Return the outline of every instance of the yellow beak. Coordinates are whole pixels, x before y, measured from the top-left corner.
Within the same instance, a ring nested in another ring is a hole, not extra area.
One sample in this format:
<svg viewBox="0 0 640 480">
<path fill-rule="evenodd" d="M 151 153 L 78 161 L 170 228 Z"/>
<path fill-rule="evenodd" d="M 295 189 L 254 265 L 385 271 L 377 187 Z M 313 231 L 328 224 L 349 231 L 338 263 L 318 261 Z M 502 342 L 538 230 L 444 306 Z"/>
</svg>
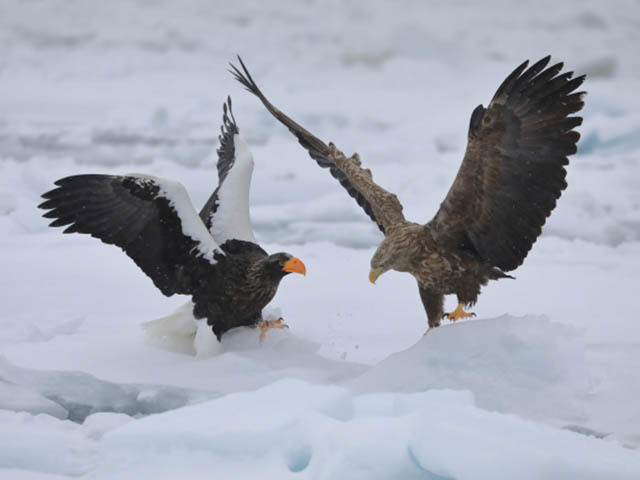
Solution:
<svg viewBox="0 0 640 480">
<path fill-rule="evenodd" d="M 283 265 L 282 270 L 289 273 L 297 273 L 301 274 L 306 275 L 306 268 L 303 262 L 299 258 L 293 257 Z"/>
<path fill-rule="evenodd" d="M 378 278 L 384 271 L 381 269 L 376 268 L 372 268 L 369 273 L 369 279 L 372 284 L 376 284 L 375 283 Z"/>
</svg>

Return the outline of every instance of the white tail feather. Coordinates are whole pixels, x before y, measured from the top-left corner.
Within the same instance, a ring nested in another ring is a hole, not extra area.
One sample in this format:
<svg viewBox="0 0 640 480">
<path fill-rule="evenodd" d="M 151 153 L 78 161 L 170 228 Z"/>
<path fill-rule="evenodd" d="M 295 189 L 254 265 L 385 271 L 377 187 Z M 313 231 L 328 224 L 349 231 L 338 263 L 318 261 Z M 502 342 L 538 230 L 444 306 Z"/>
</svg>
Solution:
<svg viewBox="0 0 640 480">
<path fill-rule="evenodd" d="M 220 343 L 205 319 L 199 320 L 195 319 L 193 315 L 193 303 L 189 301 L 171 314 L 154 320 L 143 323 L 142 326 L 148 336 L 154 339 L 165 339 L 176 340 L 180 343 L 184 343 L 185 340 L 189 340 L 197 357 L 208 357 L 221 354 L 223 350 L 222 344 Z"/>
<path fill-rule="evenodd" d="M 160 318 L 143 323 L 142 327 L 151 338 L 173 337 L 187 337 L 195 335 L 197 327 L 197 321 L 193 316 L 193 303 L 189 301 L 171 314 Z"/>
</svg>

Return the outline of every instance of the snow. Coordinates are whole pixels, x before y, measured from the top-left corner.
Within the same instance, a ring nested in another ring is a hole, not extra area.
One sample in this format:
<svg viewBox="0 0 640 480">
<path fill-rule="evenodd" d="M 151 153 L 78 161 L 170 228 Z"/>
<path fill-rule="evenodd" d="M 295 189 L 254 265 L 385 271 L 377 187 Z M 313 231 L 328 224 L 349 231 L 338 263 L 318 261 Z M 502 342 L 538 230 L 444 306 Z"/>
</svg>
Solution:
<svg viewBox="0 0 640 480">
<path fill-rule="evenodd" d="M 119 412 L 132 416 L 149 414 L 175 408 L 210 397 L 213 393 L 202 390 L 177 388 L 170 386 L 119 384 L 103 381 L 83 372 L 67 371 L 56 372 L 27 369 L 13 365 L 5 359 L 0 359 L 0 387 L 4 397 L 17 393 L 29 401 L 24 410 L 35 414 L 46 413 L 61 418 L 81 422 L 94 413 L 103 412 Z M 2 408 L 16 411 L 15 401 L 21 397 L 13 398 L 13 405 L 6 400 Z"/>
<path fill-rule="evenodd" d="M 554 324 L 544 317 L 525 317 L 515 318 L 506 315 L 498 318 L 451 326 L 432 331 L 415 345 L 401 353 L 393 354 L 350 383 L 356 391 L 385 391 L 418 392 L 435 389 L 457 389 L 463 386 L 474 394 L 478 405 L 488 410 L 516 413 L 525 417 L 550 421 L 561 418 L 560 424 L 581 423 L 588 419 L 588 408 L 579 401 L 591 393 L 592 386 L 585 360 L 584 346 L 575 328 L 560 324 Z M 398 372 L 408 372 L 404 376 Z"/>
<path fill-rule="evenodd" d="M 219 189 L 217 207 L 211 227 L 211 232 L 217 243 L 221 246 L 227 239 L 236 239 L 253 242 L 257 242 L 252 227 L 249 206 L 251 179 L 254 166 L 254 162 L 249 148 L 245 141 L 237 134 L 233 137 L 235 157 L 233 165 Z"/>
<path fill-rule="evenodd" d="M 94 461 L 95 449 L 94 442 L 88 441 L 80 425 L 67 420 L 62 421 L 47 415 L 34 415 L 4 411 L 0 411 L 0 420 L 3 426 L 0 432 L 0 438 L 2 445 L 0 452 L 0 473 L 4 474 L 1 469 L 17 469 L 68 475 L 78 475 L 84 473 Z"/>
<path fill-rule="evenodd" d="M 519 478 L 603 478 L 636 479 L 640 461 L 636 452 L 593 438 L 531 422 L 515 416 L 489 412 L 474 405 L 473 395 L 463 391 L 433 390 L 416 393 L 353 394 L 343 387 L 311 384 L 297 380 L 280 380 L 256 391 L 233 393 L 218 399 L 128 422 L 101 419 L 102 427 L 106 429 L 98 443 L 94 442 L 95 422 L 86 421 L 83 425 L 61 422 L 47 430 L 47 439 L 57 439 L 57 448 L 74 446 L 80 450 L 51 460 L 54 464 L 46 465 L 47 458 L 22 467 L 42 465 L 57 473 L 82 473 L 83 468 L 89 472 L 89 478 L 171 478 L 179 473 L 192 478 L 219 477 L 233 473 L 241 478 L 290 478 L 294 472 L 303 478 L 388 478 L 389 473 L 398 478 L 467 479 Z M 8 422 L 17 423 L 27 421 L 15 414 Z M 23 446 L 18 441 L 9 450 L 17 450 Z M 37 423 L 51 422 L 43 417 L 36 417 Z M 94 468 L 82 465 L 82 461 L 93 462 Z"/>
<path fill-rule="evenodd" d="M 404 1 L 402 8 L 383 2 L 204 2 L 23 2 L 8 0 L 0 4 L 0 370 L 0 479 L 92 478 L 371 478 L 484 479 L 531 478 L 640 479 L 640 328 L 636 318 L 640 248 L 640 99 L 635 94 L 640 76 L 638 3 L 621 1 L 614 7 L 594 0 L 521 4 L 492 0 L 481 3 Z M 383 236 L 326 170 L 320 170 L 295 141 L 225 70 L 239 52 L 260 87 L 275 105 L 325 141 L 333 140 L 347 155 L 356 150 L 382 186 L 398 194 L 408 219 L 424 222 L 432 217 L 450 186 L 464 153 L 469 115 L 478 103 L 487 103 L 503 78 L 526 58 L 535 61 L 548 53 L 574 71 L 588 74 L 579 153 L 570 159 L 567 188 L 515 280 L 495 281 L 483 289 L 472 320 L 442 326 L 422 337 L 427 322 L 412 277 L 390 271 L 373 286 L 367 281 L 370 257 Z M 73 174 L 139 171 L 185 185 L 198 208 L 217 186 L 215 159 L 221 102 L 229 94 L 255 166 L 250 203 L 254 234 L 268 252 L 288 251 L 306 262 L 308 276 L 284 280 L 265 316 L 283 317 L 291 329 L 270 331 L 262 344 L 257 329 L 234 329 L 223 336 L 221 345 L 206 335 L 193 345 L 198 326 L 189 315 L 187 297 L 164 298 L 123 252 L 84 235 L 63 235 L 48 227 L 36 205 L 56 179 Z M 176 315 L 185 321 L 167 336 L 165 323 L 140 324 Z"/>
<path fill-rule="evenodd" d="M 38 413 L 44 413 L 59 418 L 65 419 L 69 416 L 67 410 L 60 405 L 48 399 L 36 391 L 1 380 L 0 383 L 0 409 L 20 412 L 21 411 L 37 414 Z"/>
</svg>

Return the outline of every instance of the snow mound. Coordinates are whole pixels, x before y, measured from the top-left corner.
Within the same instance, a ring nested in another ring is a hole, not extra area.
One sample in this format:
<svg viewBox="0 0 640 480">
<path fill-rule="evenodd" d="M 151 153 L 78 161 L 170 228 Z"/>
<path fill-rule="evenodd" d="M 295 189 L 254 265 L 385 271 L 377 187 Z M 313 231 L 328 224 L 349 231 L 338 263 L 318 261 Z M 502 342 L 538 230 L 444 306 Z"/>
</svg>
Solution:
<svg viewBox="0 0 640 480">
<path fill-rule="evenodd" d="M 77 332 L 82 325 L 84 320 L 83 318 L 73 318 L 52 326 L 42 327 L 35 322 L 20 318 L 10 317 L 12 318 L 0 319 L 0 345 L 13 343 L 22 341 L 29 342 L 38 342 L 47 341 L 59 335 L 71 335 Z"/>
<path fill-rule="evenodd" d="M 349 384 L 357 392 L 381 391 L 404 392 L 418 392 L 434 389 L 460 389 L 472 391 L 480 407 L 495 411 L 515 413 L 534 419 L 556 419 L 571 423 L 578 423 L 586 419 L 585 407 L 578 401 L 590 391 L 590 381 L 584 358 L 584 346 L 577 328 L 551 322 L 545 317 L 530 316 L 516 317 L 505 315 L 497 318 L 447 325 L 431 331 L 415 345 L 407 350 L 390 356 Z"/>
<path fill-rule="evenodd" d="M 48 415 L 38 415 L 34 416 L 23 412 L 16 413 L 0 409 L 0 446 L 0 478 L 22 478 L 7 472 L 3 473 L 2 469 L 10 469 L 27 470 L 40 473 L 45 472 L 56 474 L 79 475 L 91 468 L 94 463 L 95 445 L 87 440 L 81 426 L 69 421 L 62 421 Z M 49 478 L 43 476 L 35 475 L 30 478 Z"/>
<path fill-rule="evenodd" d="M 7 382 L 0 376 L 0 409 L 18 412 L 27 412 L 35 414 L 44 413 L 60 419 L 65 419 L 69 416 L 67 410 L 57 403 L 48 399 L 37 391 Z"/>
<path fill-rule="evenodd" d="M 5 444 L 15 434 L 18 440 L 0 454 L 0 474 L 2 468 L 81 476 L 94 479 L 125 478 L 323 478 L 484 479 L 508 478 L 531 479 L 632 479 L 640 476 L 640 458 L 634 450 L 622 447 L 616 439 L 636 435 L 631 414 L 621 435 L 602 436 L 591 417 L 615 402 L 624 407 L 624 398 L 613 396 L 612 384 L 604 382 L 605 402 L 595 403 L 601 392 L 592 381 L 593 371 L 579 330 L 535 316 L 505 317 L 472 321 L 437 328 L 405 351 L 398 352 L 373 367 L 326 359 L 317 354 L 320 345 L 283 331 L 270 332 L 261 344 L 255 329 L 237 328 L 223 336 L 224 354 L 206 359 L 171 355 L 188 359 L 183 375 L 196 375 L 210 391 L 206 393 L 184 389 L 104 382 L 84 373 L 29 370 L 0 361 L 0 381 L 34 397 L 26 403 L 31 413 L 48 412 L 50 416 L 0 410 Z M 76 423 L 61 419 L 48 402 L 61 406 Z"/>
<path fill-rule="evenodd" d="M 380 478 L 473 480 L 503 478 L 536 479 L 542 478 L 567 479 L 637 478 L 640 471 L 640 459 L 635 452 L 598 440 L 571 432 L 529 422 L 514 416 L 488 412 L 476 407 L 471 393 L 442 390 L 414 393 L 353 394 L 347 389 L 334 386 L 313 385 L 297 380 L 282 380 L 254 392 L 237 393 L 213 400 L 138 420 L 106 433 L 99 447 L 100 460 L 91 478 L 151 478 L 159 475 L 165 478 L 180 473 L 187 478 L 205 478 L 194 474 L 205 471 L 208 479 L 233 474 L 234 478 L 328 478 L 371 479 Z"/>
<path fill-rule="evenodd" d="M 176 408 L 211 397 L 214 393 L 163 386 L 126 384 L 118 384 L 100 380 L 86 373 L 78 372 L 41 371 L 17 367 L 0 356 L 0 409 L 29 412 L 34 414 L 45 413 L 63 419 L 81 422 L 90 415 L 99 412 L 119 412 L 128 415 L 146 415 Z"/>
</svg>

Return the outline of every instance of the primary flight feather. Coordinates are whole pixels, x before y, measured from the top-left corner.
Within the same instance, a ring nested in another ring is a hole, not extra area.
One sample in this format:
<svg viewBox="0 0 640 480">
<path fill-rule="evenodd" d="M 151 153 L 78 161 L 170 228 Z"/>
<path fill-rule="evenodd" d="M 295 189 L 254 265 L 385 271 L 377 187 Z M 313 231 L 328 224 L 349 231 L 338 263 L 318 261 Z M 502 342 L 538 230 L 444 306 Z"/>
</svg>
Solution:
<svg viewBox="0 0 640 480">
<path fill-rule="evenodd" d="M 470 316 L 463 308 L 476 303 L 481 287 L 491 280 L 509 277 L 506 273 L 521 265 L 567 184 L 565 180 L 568 157 L 575 153 L 580 135 L 573 129 L 581 124 L 583 118 L 571 115 L 582 109 L 584 92 L 576 92 L 586 76 L 573 77 L 573 72 L 561 73 L 563 63 L 548 66 L 551 57 L 547 56 L 528 68 L 528 60 L 516 68 L 501 84 L 487 108 L 479 105 L 471 115 L 466 153 L 455 180 L 434 218 L 424 225 L 407 221 L 402 212 L 402 206 L 397 197 L 375 183 L 370 170 L 362 167 L 358 154 L 347 157 L 332 143 L 326 144 L 272 105 L 255 83 L 242 60 L 238 57 L 242 70 L 231 64 L 233 76 L 249 91 L 258 97 L 270 113 L 290 130 L 315 161 L 332 174 L 386 235 L 372 258 L 369 278 L 373 283 L 383 273 L 391 269 L 412 274 L 416 279 L 430 328 L 438 326 L 444 315 L 453 320 Z M 443 315 L 444 295 L 457 295 L 458 306 L 453 312 Z"/>
</svg>

